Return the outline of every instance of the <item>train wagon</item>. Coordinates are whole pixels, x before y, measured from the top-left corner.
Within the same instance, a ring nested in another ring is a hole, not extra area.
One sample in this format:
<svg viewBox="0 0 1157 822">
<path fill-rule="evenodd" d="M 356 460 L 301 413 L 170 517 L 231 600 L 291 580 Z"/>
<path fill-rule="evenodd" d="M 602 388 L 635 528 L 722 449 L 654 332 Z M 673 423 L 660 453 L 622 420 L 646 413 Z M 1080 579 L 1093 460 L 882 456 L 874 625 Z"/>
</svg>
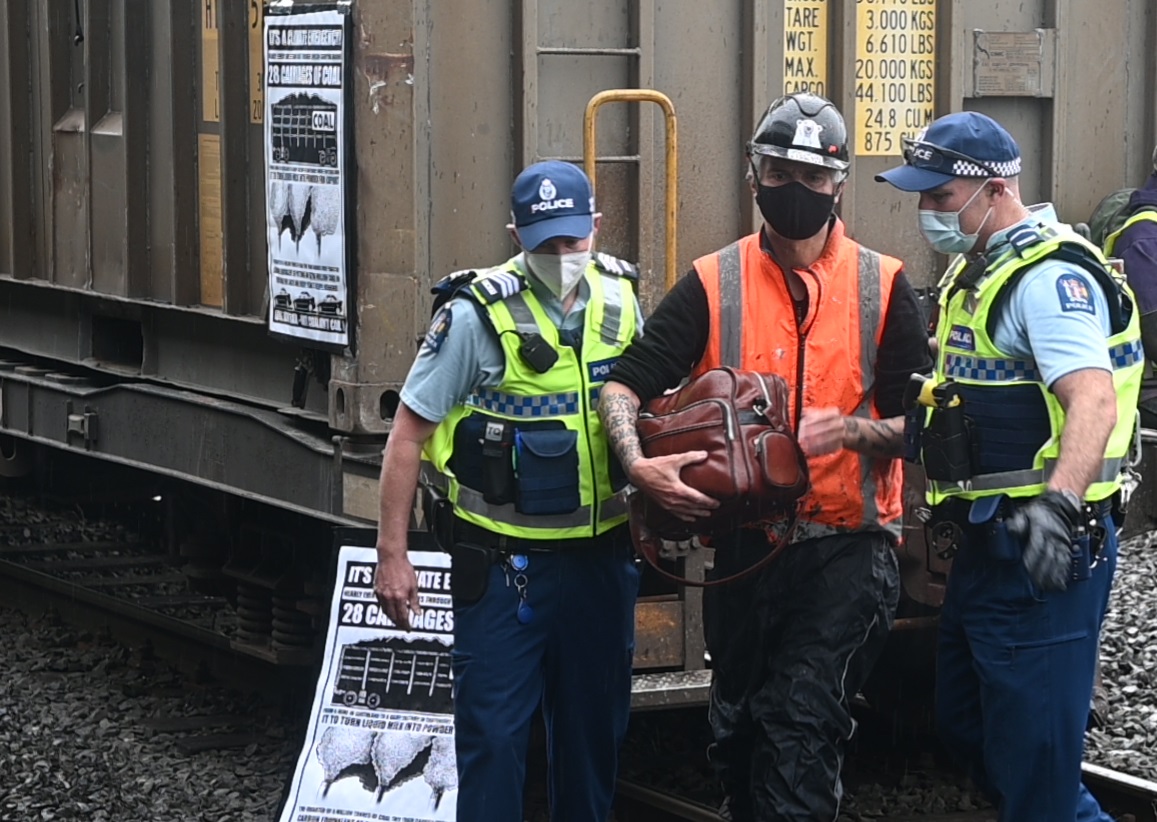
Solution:
<svg viewBox="0 0 1157 822">
<path fill-rule="evenodd" d="M 743 146 L 760 114 L 784 91 L 813 90 L 836 100 L 849 122 L 854 164 L 840 212 L 857 240 L 903 259 L 914 284 L 930 288 L 944 264 L 918 236 L 914 200 L 872 179 L 899 160 L 902 142 L 942 113 L 970 108 L 996 116 L 1013 131 L 1027 159 L 1020 186 L 1026 201 L 1052 200 L 1069 222 L 1084 219 L 1105 192 L 1144 179 L 1154 141 L 1154 7 L 1143 0 L 667 0 L 470 0 L 351 0 L 311 4 L 341 19 L 312 29 L 293 15 L 303 4 L 202 0 L 7 0 L 0 9 L 0 475 L 24 472 L 35 449 L 56 449 L 146 469 L 199 493 L 251 500 L 335 525 L 372 524 L 377 514 L 379 458 L 405 376 L 430 316 L 430 285 L 449 272 L 506 258 L 509 184 L 521 166 L 537 160 L 594 157 L 604 250 L 639 263 L 644 305 L 653 308 L 671 273 L 754 228 L 756 212 L 744 179 Z M 694 672 L 704 666 L 698 594 L 662 591 L 639 600 L 638 670 Z M 914 480 L 904 558 L 906 597 L 916 605 L 938 606 L 947 562 L 926 550 Z M 587 101 L 608 89 L 657 90 L 672 102 L 674 118 L 650 102 L 605 104 L 584 143 Z M 655 702 L 674 698 L 666 683 L 651 690 Z M 690 556 L 690 573 L 701 572 L 702 557 Z"/>
</svg>

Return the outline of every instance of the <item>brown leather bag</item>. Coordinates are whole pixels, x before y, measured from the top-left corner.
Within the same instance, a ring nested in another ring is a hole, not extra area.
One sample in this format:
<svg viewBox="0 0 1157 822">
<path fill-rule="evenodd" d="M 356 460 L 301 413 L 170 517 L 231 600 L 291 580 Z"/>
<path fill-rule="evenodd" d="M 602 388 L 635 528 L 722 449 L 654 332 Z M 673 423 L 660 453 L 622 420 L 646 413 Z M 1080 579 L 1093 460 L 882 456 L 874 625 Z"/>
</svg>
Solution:
<svg viewBox="0 0 1157 822">
<path fill-rule="evenodd" d="M 640 493 L 632 502 L 632 525 L 638 551 L 664 576 L 672 576 L 657 565 L 659 539 L 686 540 L 692 536 L 728 533 L 741 526 L 778 517 L 789 519 L 789 525 L 776 548 L 763 560 L 736 576 L 710 584 L 719 584 L 753 573 L 768 563 L 789 542 L 798 503 L 809 487 L 807 463 L 789 424 L 788 387 L 780 376 L 724 367 L 708 371 L 674 393 L 650 400 L 638 417 L 637 427 L 642 453 L 649 458 L 702 450 L 709 454 L 704 461 L 682 467 L 681 478 L 688 485 L 721 502 L 710 516 L 693 523 L 683 522 Z M 705 585 L 682 578 L 673 577 L 686 584 Z"/>
</svg>

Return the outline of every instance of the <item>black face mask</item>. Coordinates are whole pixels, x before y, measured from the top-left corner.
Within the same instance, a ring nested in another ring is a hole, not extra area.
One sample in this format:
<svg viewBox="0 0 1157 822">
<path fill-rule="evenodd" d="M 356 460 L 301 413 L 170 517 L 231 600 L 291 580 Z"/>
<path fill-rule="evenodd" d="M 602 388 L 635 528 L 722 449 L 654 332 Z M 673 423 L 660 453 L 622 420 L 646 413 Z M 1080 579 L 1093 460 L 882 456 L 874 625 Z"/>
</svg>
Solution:
<svg viewBox="0 0 1157 822">
<path fill-rule="evenodd" d="M 826 194 L 812 190 L 802 183 L 795 181 L 778 186 L 757 185 L 756 201 L 766 222 L 778 235 L 791 240 L 803 240 L 816 235 L 824 226 L 833 212 L 836 200 L 836 194 Z"/>
</svg>

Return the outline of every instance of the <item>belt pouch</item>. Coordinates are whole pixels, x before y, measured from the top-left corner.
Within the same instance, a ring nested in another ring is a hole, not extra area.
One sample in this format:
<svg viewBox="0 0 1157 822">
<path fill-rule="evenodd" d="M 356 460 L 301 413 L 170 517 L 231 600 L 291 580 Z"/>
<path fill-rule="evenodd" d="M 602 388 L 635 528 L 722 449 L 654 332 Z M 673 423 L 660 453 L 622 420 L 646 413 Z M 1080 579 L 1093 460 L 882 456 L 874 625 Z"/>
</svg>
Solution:
<svg viewBox="0 0 1157 822">
<path fill-rule="evenodd" d="M 512 451 L 514 440 L 514 428 L 511 423 L 498 420 L 487 420 L 484 427 L 482 449 L 483 475 L 483 497 L 486 502 L 493 505 L 507 505 L 515 500 L 515 481 Z"/>
<path fill-rule="evenodd" d="M 497 553 L 493 548 L 465 542 L 455 542 L 450 552 L 452 561 L 451 568 L 450 590 L 455 603 L 467 605 L 477 603 L 487 591 L 491 567 L 495 564 Z"/>
<path fill-rule="evenodd" d="M 578 436 L 576 431 L 564 428 L 515 430 L 517 499 L 516 510 L 528 515 L 557 515 L 571 513 L 580 507 Z"/>
<path fill-rule="evenodd" d="M 439 549 L 450 554 L 453 544 L 453 527 L 454 521 L 453 506 L 449 499 L 431 489 L 426 489 L 423 499 L 427 528 Z"/>
<path fill-rule="evenodd" d="M 1092 563 L 1090 537 L 1084 534 L 1075 539 L 1072 546 L 1073 558 L 1071 581 L 1078 582 L 1089 580 L 1091 574 L 1091 567 Z"/>
<path fill-rule="evenodd" d="M 1007 528 L 1005 521 L 1001 519 L 996 519 L 984 526 L 985 532 L 985 538 L 989 554 L 995 559 L 1005 561 L 1014 561 L 1022 559 L 1023 547 L 1019 538 L 1010 533 Z"/>
<path fill-rule="evenodd" d="M 971 452 L 967 427 L 962 405 L 943 409 L 934 409 L 927 427 L 922 434 L 921 441 L 926 476 L 930 479 L 949 482 L 959 482 L 972 477 Z"/>
<path fill-rule="evenodd" d="M 904 458 L 907 462 L 917 464 L 921 462 L 921 442 L 926 413 L 926 408 L 918 407 L 905 412 L 904 439 Z"/>
</svg>

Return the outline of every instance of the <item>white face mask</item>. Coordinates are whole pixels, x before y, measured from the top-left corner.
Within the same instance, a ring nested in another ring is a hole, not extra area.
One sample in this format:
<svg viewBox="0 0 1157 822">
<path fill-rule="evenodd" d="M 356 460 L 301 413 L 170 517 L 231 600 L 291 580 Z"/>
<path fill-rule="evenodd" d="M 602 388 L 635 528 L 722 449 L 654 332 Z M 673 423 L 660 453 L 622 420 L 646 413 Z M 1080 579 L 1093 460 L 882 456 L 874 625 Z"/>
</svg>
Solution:
<svg viewBox="0 0 1157 822">
<path fill-rule="evenodd" d="M 559 254 L 525 252 L 526 261 L 532 273 L 544 285 L 560 300 L 564 299 L 580 282 L 592 257 L 592 250 Z"/>
<path fill-rule="evenodd" d="M 993 210 L 991 206 L 974 234 L 965 234 L 960 227 L 960 215 L 986 187 L 987 179 L 957 212 L 943 212 L 932 210 L 919 210 L 920 230 L 929 244 L 936 250 L 945 254 L 969 253 L 973 249 L 982 230 Z"/>
</svg>

